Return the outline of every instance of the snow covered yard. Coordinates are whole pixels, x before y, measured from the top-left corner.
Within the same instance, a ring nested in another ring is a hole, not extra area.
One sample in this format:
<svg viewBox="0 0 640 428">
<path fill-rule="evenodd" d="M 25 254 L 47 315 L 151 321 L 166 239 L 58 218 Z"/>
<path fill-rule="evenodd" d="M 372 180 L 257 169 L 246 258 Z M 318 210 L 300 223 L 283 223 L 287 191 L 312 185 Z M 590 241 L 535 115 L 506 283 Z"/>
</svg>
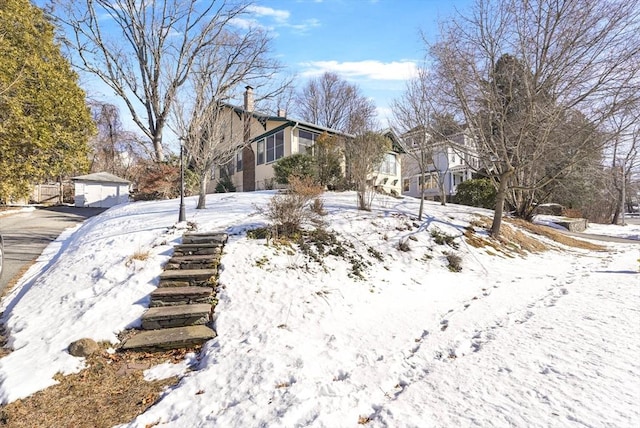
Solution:
<svg viewBox="0 0 640 428">
<path fill-rule="evenodd" d="M 636 426 L 640 424 L 640 289 L 639 244 L 608 244 L 606 253 L 553 245 L 555 249 L 535 254 L 498 254 L 490 248 L 472 248 L 461 236 L 474 221 L 475 213 L 490 215 L 485 209 L 427 203 L 425 220 L 416 221 L 417 200 L 378 198 L 371 213 L 356 211 L 354 193 L 324 194 L 327 229 L 336 234 L 340 256 L 324 256 L 314 261 L 291 246 L 246 237 L 246 231 L 267 224 L 255 207 L 266 205 L 273 192 L 209 195 L 207 211 L 195 211 L 195 200 L 188 199 L 188 217 L 201 231 L 225 230 L 231 235 L 224 252 L 216 324 L 219 337 L 207 343 L 195 360 L 197 370 L 186 372 L 184 366 L 163 365 L 147 371 L 150 378 L 182 371 L 182 381 L 128 426 L 283 426 L 370 427 L 481 426 Z M 55 373 L 80 371 L 85 362 L 66 353 L 68 343 L 83 336 L 116 343 L 119 331 L 138 325 L 163 264 L 185 229 L 176 226 L 177 201 L 132 204 L 111 209 L 60 236 L 4 300 L 1 307 L 14 351 L 0 360 L 0 401 L 10 402 L 52 385 Z M 449 271 L 447 253 L 461 257 L 462 272 Z M 148 247 L 151 257 L 143 263 L 130 256 Z M 455 237 L 453 246 L 435 243 L 437 234 Z"/>
</svg>

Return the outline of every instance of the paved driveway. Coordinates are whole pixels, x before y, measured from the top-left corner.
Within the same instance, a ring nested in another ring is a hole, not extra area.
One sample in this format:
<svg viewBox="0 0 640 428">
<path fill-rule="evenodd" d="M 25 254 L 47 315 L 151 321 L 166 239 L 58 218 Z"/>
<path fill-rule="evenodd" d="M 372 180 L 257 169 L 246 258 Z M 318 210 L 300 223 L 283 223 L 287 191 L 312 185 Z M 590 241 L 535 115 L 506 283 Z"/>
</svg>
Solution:
<svg viewBox="0 0 640 428">
<path fill-rule="evenodd" d="M 59 207 L 39 208 L 33 211 L 23 212 L 8 215 L 0 216 L 0 232 L 3 236 L 5 247 L 4 272 L 0 280 L 0 293 L 11 280 L 18 280 L 17 276 L 23 268 L 28 267 L 32 261 L 36 259 L 47 245 L 56 239 L 63 230 L 74 226 L 88 218 L 105 211 L 105 209 L 91 208 L 79 208 L 64 206 Z"/>
</svg>

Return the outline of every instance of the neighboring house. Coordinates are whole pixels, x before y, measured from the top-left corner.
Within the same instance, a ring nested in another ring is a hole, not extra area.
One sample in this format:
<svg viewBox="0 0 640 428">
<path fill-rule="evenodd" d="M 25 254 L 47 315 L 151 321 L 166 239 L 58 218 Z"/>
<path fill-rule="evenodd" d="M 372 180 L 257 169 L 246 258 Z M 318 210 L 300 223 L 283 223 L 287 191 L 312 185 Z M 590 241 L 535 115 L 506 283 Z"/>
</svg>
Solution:
<svg viewBox="0 0 640 428">
<path fill-rule="evenodd" d="M 108 208 L 120 204 L 128 202 L 129 198 L 130 182 L 107 172 L 100 172 L 91 174 L 73 177 L 75 191 L 74 202 L 76 207 L 91 207 Z"/>
<path fill-rule="evenodd" d="M 431 161 L 427 168 L 427 173 L 423 184 L 418 164 L 415 159 L 408 155 L 403 157 L 402 195 L 417 197 L 421 196 L 420 185 L 424 186 L 424 199 L 440 201 L 440 189 L 438 185 L 438 180 L 442 180 L 446 199 L 450 200 L 456 193 L 457 186 L 462 182 L 473 178 L 473 174 L 479 170 L 479 161 L 474 141 L 471 137 L 463 132 L 449 136 L 445 141 L 438 141 L 430 145 L 430 157 Z M 408 152 L 418 150 L 413 142 L 416 130 L 403 137 L 405 148 Z"/>
<path fill-rule="evenodd" d="M 393 130 L 389 129 L 382 132 L 391 142 L 391 149 L 385 153 L 383 160 L 376 174 L 371 181 L 375 181 L 374 185 L 378 190 L 395 195 L 401 195 L 402 163 L 402 154 L 405 153 L 400 140 Z"/>
<path fill-rule="evenodd" d="M 221 176 L 228 175 L 237 191 L 249 191 L 271 189 L 276 187 L 273 163 L 291 154 L 312 152 L 316 141 L 323 133 L 348 139 L 355 136 L 307 122 L 286 117 L 285 110 L 278 111 L 277 117 L 253 112 L 254 105 L 252 88 L 247 86 L 244 99 L 244 108 L 228 107 L 234 111 L 234 120 L 231 126 L 235 129 L 244 129 L 246 144 L 238 150 L 234 160 L 224 168 L 213 172 L 212 181 L 208 187 L 208 191 L 213 192 Z M 387 192 L 400 194 L 400 184 L 401 174 L 397 138 L 391 136 L 395 150 L 387 153 L 379 173 L 375 179 L 375 185 Z"/>
</svg>

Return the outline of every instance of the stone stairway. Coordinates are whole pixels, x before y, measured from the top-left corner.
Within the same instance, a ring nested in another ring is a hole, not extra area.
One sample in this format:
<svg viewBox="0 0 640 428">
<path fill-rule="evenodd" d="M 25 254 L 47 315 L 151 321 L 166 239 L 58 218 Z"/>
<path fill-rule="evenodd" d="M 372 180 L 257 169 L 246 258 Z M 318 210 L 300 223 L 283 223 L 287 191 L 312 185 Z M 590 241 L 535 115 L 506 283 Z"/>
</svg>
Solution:
<svg viewBox="0 0 640 428">
<path fill-rule="evenodd" d="M 182 244 L 175 247 L 173 256 L 167 263 L 160 277 L 158 288 L 150 294 L 150 307 L 142 317 L 142 330 L 137 332 L 124 342 L 120 349 L 138 351 L 156 351 L 186 347 L 202 344 L 216 336 L 216 332 L 211 327 L 215 298 L 215 287 L 217 279 L 219 263 L 223 247 L 229 237 L 223 233 L 189 233 L 184 235 Z"/>
</svg>

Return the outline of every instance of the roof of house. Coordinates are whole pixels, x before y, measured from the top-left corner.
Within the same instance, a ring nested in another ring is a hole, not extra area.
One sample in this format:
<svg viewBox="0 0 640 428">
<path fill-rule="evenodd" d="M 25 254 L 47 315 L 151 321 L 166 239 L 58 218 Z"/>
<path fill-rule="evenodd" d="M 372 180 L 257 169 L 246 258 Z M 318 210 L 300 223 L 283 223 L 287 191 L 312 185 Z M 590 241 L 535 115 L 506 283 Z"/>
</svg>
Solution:
<svg viewBox="0 0 640 428">
<path fill-rule="evenodd" d="M 110 173 L 106 172 L 99 172 L 95 173 L 73 177 L 72 176 L 72 180 L 79 181 L 87 181 L 107 183 L 112 183 L 129 184 L 130 181 L 116 176 Z"/>
<path fill-rule="evenodd" d="M 263 113 L 252 111 L 254 112 L 248 112 L 241 107 L 230 105 L 232 104 L 224 104 L 228 107 L 232 108 L 234 112 L 239 115 L 248 113 L 266 128 L 266 121 L 273 121 L 282 122 L 282 125 L 277 127 L 278 130 L 283 129 L 289 126 L 299 126 L 311 130 L 330 133 L 328 134 L 341 135 L 350 138 L 354 138 L 354 135 L 330 128 L 297 119 L 291 118 L 284 116 L 275 116 Z M 253 141 L 260 139 L 272 134 L 275 130 L 270 130 L 251 139 Z"/>
</svg>

